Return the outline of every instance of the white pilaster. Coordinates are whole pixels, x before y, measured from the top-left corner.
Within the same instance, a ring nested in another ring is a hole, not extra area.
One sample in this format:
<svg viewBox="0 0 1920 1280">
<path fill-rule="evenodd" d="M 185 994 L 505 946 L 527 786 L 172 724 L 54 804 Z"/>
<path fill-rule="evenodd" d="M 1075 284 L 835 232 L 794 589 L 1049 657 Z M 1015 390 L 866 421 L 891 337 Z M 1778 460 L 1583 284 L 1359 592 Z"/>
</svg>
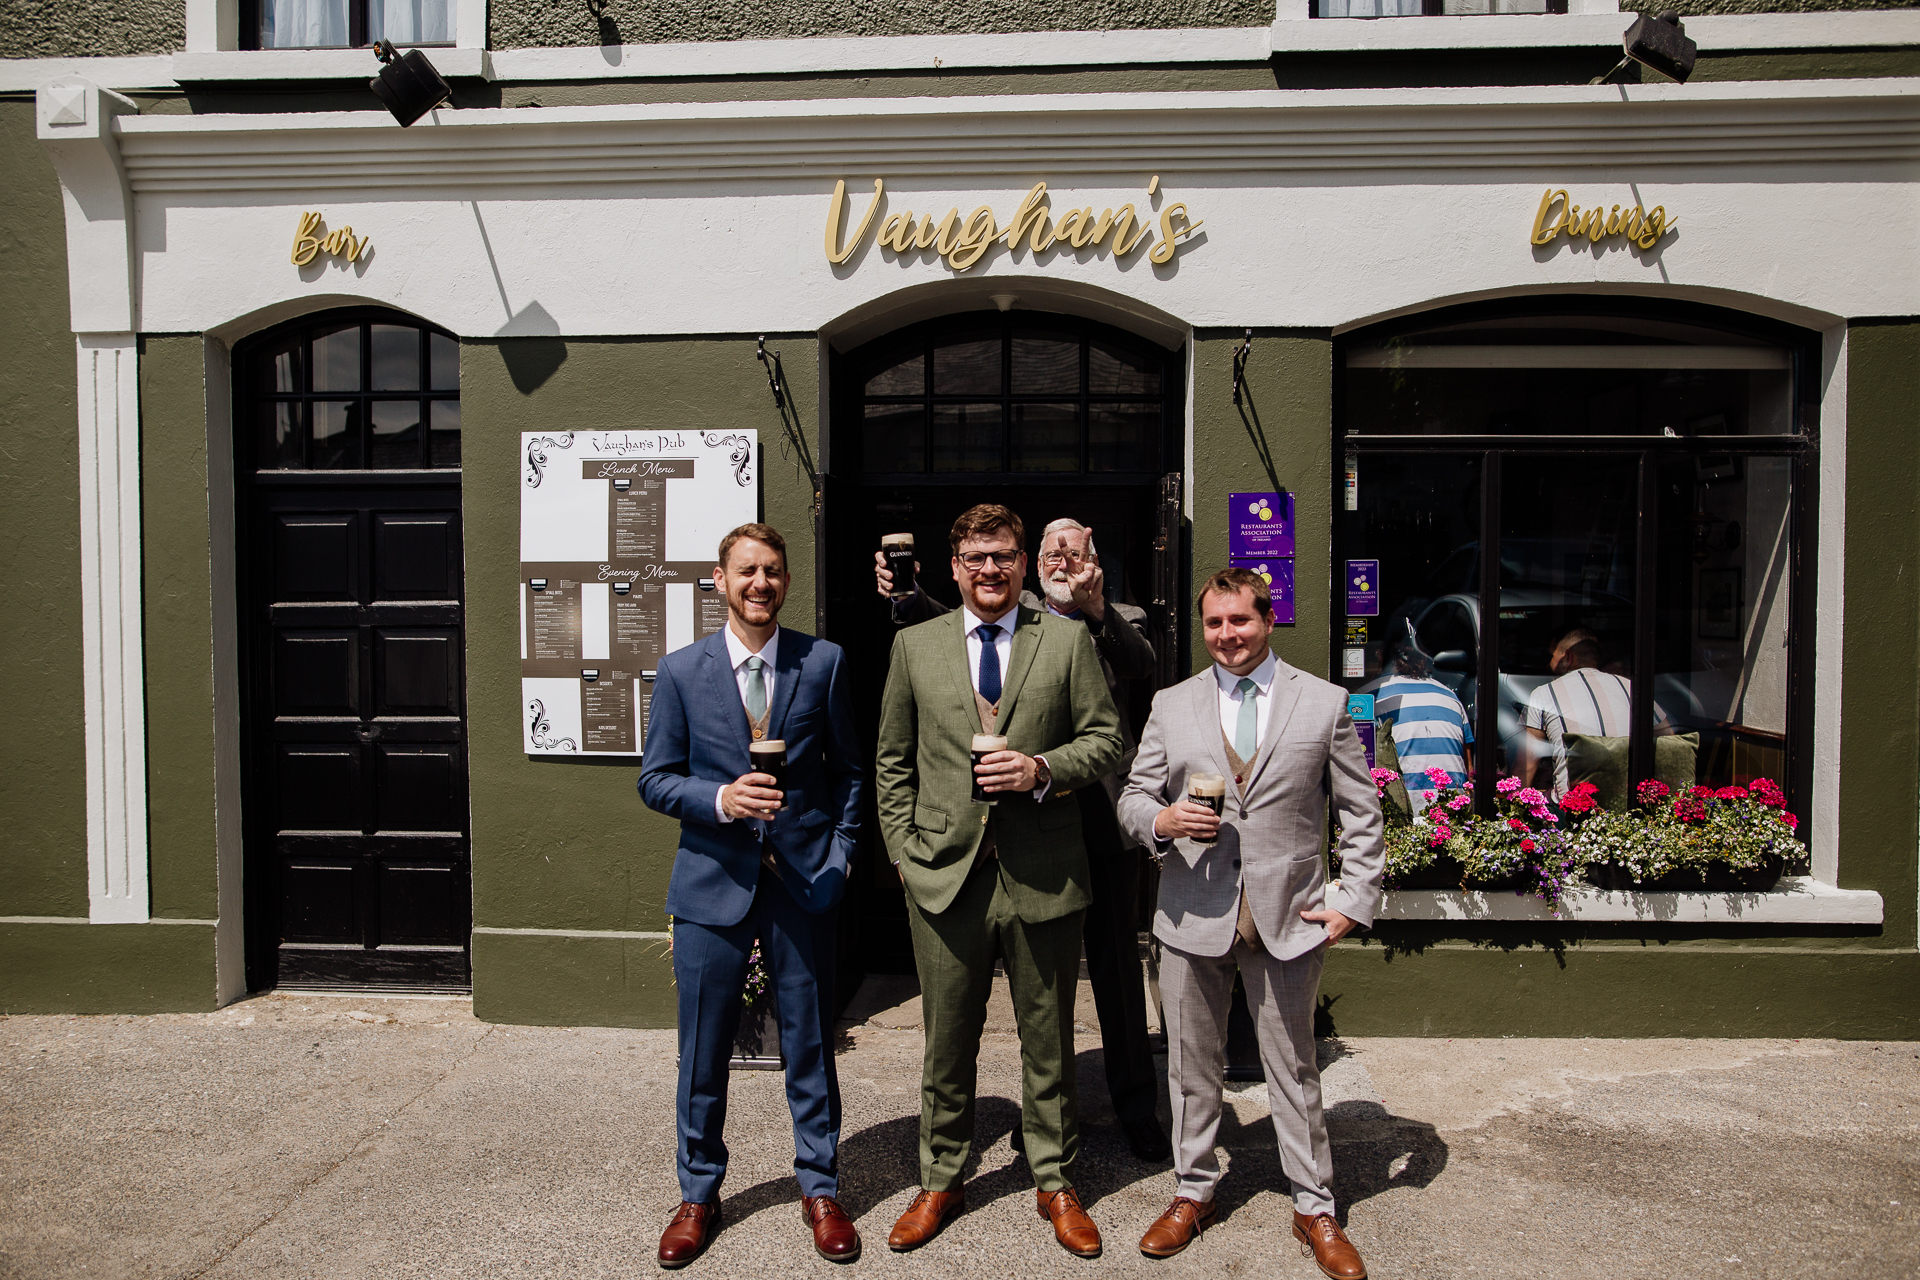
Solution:
<svg viewBox="0 0 1920 1280">
<path fill-rule="evenodd" d="M 95 923 L 139 923 L 149 920 L 149 893 L 141 588 L 137 351 L 133 333 L 83 334 L 77 336 L 84 685 L 88 815 L 89 919 Z"/>
</svg>

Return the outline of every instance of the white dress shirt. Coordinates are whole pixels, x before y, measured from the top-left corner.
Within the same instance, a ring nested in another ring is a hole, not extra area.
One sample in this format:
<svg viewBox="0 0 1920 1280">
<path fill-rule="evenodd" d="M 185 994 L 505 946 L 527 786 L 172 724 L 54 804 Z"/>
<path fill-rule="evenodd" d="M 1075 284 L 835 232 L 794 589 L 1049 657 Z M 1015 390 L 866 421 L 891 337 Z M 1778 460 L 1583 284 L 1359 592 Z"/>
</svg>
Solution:
<svg viewBox="0 0 1920 1280">
<path fill-rule="evenodd" d="M 742 705 L 745 709 L 749 676 L 747 662 L 754 654 L 728 625 L 723 628 L 726 646 Z M 773 706 L 775 682 L 775 668 L 780 633 L 778 627 L 757 654 L 765 664 L 761 673 L 764 684 L 769 712 Z M 725 824 L 734 820 L 725 812 L 721 797 L 725 788 L 724 783 L 721 790 L 716 792 L 715 807 L 719 822 Z"/>
<path fill-rule="evenodd" d="M 979 693 L 980 661 L 983 650 L 983 643 L 976 630 L 985 622 L 963 603 L 961 607 L 965 622 L 969 677 L 975 693 Z M 994 641 L 1002 679 L 1003 695 L 1008 672 L 1014 627 L 1017 620 L 1018 606 L 1011 609 L 994 623 L 999 629 Z M 1051 787 L 1050 781 L 1047 785 L 1036 787 L 1032 793 L 1036 801 L 1044 800 Z M 1037 756 L 1037 760 L 1044 762 L 1044 756 Z"/>
<path fill-rule="evenodd" d="M 1252 679 L 1256 688 L 1250 694 L 1255 700 L 1256 746 L 1264 739 L 1272 702 L 1272 686 L 1277 673 L 1277 661 L 1270 651 L 1260 665 L 1245 677 L 1236 675 L 1216 663 L 1212 670 L 1218 684 L 1218 705 L 1221 727 L 1227 743 L 1236 742 L 1242 699 L 1238 686 L 1242 678 Z"/>
</svg>

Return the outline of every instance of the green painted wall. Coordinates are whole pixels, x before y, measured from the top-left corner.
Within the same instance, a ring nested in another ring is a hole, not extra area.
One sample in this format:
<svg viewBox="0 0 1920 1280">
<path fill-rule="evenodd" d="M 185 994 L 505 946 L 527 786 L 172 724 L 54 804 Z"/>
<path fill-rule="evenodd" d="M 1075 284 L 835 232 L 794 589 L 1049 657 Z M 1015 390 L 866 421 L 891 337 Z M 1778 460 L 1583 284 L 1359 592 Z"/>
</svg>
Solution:
<svg viewBox="0 0 1920 1280">
<path fill-rule="evenodd" d="M 662 943 L 594 934 L 665 931 L 663 903 L 677 840 L 677 825 L 646 810 L 637 796 L 635 762 L 529 758 L 522 750 L 517 601 L 520 432 L 527 430 L 754 428 L 760 431 L 763 517 L 786 535 L 794 579 L 782 619 L 805 631 L 814 626 L 812 485 L 782 429 L 751 337 L 668 339 L 507 339 L 466 344 L 462 363 L 463 463 L 475 924 L 480 928 L 560 930 L 585 937 L 479 933 L 474 948 L 475 1009 L 480 1017 L 507 1022 L 671 1026 L 674 1018 L 670 972 Z M 811 338 L 769 338 L 769 347 L 785 350 L 785 367 L 811 455 L 817 456 L 817 363 Z"/>
<path fill-rule="evenodd" d="M 179 925 L 139 924 L 121 925 L 0 923 L 0 1014 L 205 1012 L 215 1007 L 214 929 L 207 924 Z"/>
<path fill-rule="evenodd" d="M 32 102 L 0 101 L 0 209 L 0 353 L 0 509 L 6 517 L 0 537 L 0 582 L 7 584 L 8 604 L 0 613 L 0 701 L 19 710 L 23 730 L 0 737 L 0 915 L 86 917 L 87 887 L 77 431 L 77 360 L 69 322 L 62 198 L 52 166 L 36 140 Z"/>
</svg>

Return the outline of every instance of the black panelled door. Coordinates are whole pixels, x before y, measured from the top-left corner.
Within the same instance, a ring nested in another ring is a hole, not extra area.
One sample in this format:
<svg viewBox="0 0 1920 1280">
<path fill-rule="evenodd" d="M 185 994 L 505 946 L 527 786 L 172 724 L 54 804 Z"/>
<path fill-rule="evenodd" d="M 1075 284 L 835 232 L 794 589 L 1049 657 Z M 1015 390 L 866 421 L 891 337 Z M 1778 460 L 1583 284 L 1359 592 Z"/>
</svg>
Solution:
<svg viewBox="0 0 1920 1280">
<path fill-rule="evenodd" d="M 448 466 L 341 467 L 340 459 L 393 462 L 393 441 L 379 439 L 382 416 L 438 423 L 457 402 L 420 395 L 432 379 L 372 360 L 340 356 L 342 318 L 331 316 L 253 348 L 277 367 L 271 392 L 238 361 L 251 438 L 243 438 L 242 608 L 246 647 L 246 808 L 250 986 L 359 985 L 460 989 L 469 985 L 470 874 L 464 685 L 463 570 L 459 471 Z M 362 324 L 360 347 L 405 348 L 397 324 L 374 317 L 375 341 Z M 424 462 L 457 457 L 457 438 L 432 447 L 420 431 L 407 445 Z M 309 367 L 317 354 L 335 365 L 322 371 L 326 401 L 316 404 Z M 417 350 L 439 337 L 415 327 Z M 415 391 L 415 403 L 390 397 L 395 389 Z"/>
</svg>

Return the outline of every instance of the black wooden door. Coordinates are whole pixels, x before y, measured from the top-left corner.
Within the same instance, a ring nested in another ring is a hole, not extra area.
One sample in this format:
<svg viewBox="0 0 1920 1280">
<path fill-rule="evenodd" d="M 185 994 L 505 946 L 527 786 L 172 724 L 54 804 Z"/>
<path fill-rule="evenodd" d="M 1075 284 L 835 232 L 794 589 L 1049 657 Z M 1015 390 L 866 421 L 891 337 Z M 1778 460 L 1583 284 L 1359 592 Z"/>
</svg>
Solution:
<svg viewBox="0 0 1920 1280">
<path fill-rule="evenodd" d="M 252 524 L 251 696 L 254 783 L 247 797 L 255 839 L 249 877 L 266 881 L 249 898 L 275 927 L 260 933 L 260 985 L 377 984 L 460 987 L 469 980 L 470 883 L 462 628 L 462 546 L 458 485 L 413 483 L 389 486 L 274 488 L 257 494 Z"/>
</svg>

